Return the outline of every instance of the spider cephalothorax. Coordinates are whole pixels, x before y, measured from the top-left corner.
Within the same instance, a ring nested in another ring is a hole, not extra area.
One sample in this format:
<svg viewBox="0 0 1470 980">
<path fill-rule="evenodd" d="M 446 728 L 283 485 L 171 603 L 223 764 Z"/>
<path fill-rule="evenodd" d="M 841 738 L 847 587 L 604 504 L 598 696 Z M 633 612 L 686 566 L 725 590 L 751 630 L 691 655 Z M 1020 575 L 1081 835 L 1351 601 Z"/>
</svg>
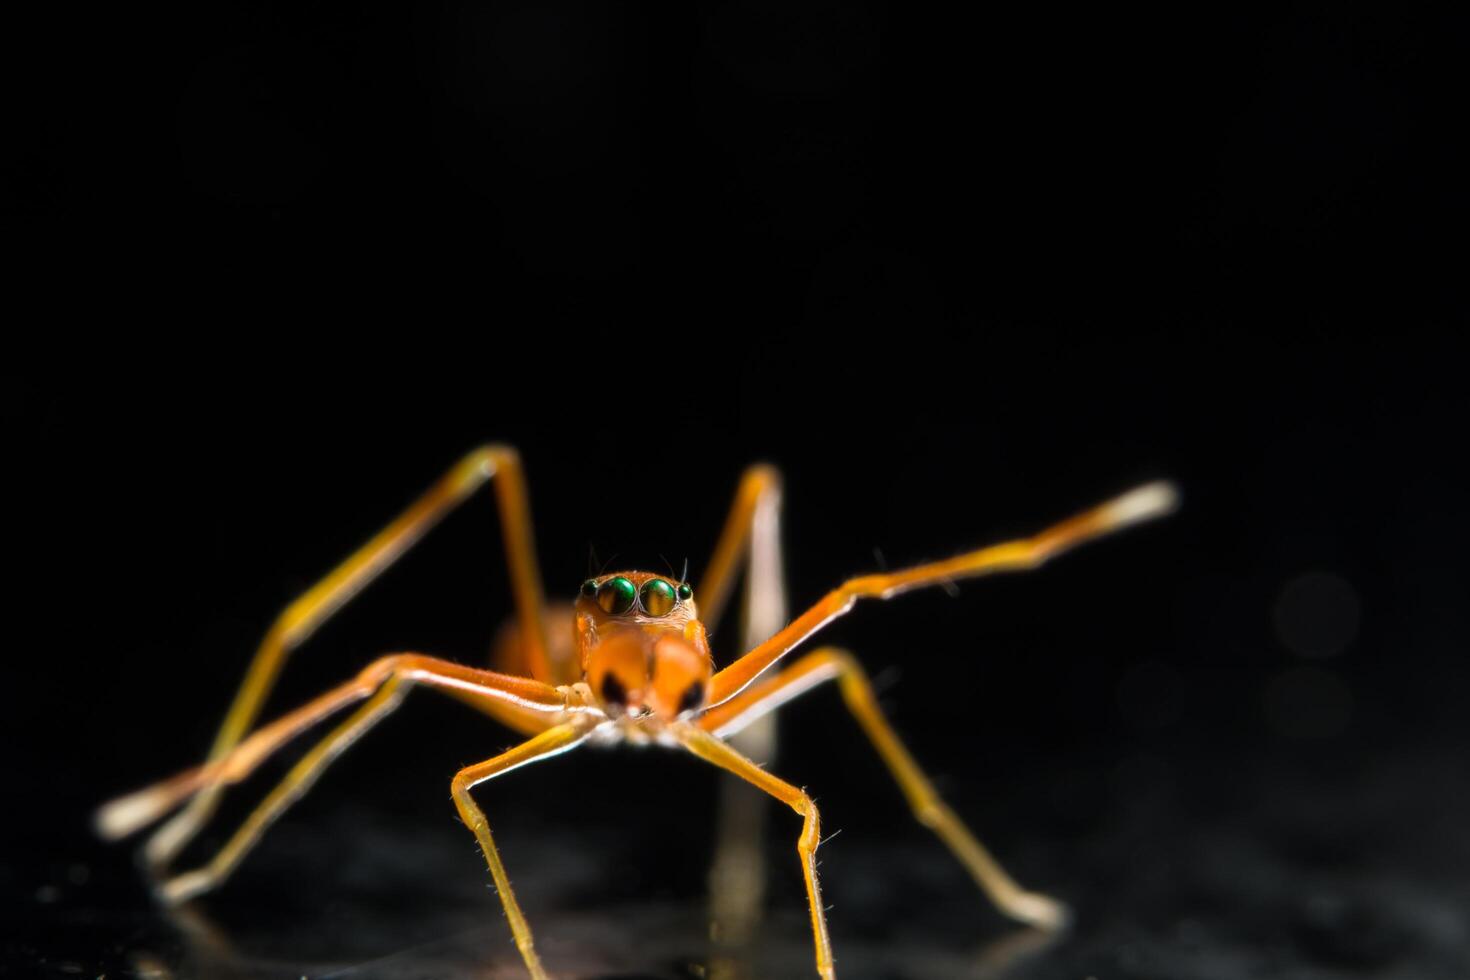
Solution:
<svg viewBox="0 0 1470 980">
<path fill-rule="evenodd" d="M 665 722 L 704 706 L 714 666 L 704 625 L 699 620 L 692 589 L 687 582 L 674 582 L 653 573 L 630 571 L 590 578 L 583 583 L 575 608 L 576 635 L 585 680 L 607 714 L 636 718 L 650 714 Z"/>
</svg>

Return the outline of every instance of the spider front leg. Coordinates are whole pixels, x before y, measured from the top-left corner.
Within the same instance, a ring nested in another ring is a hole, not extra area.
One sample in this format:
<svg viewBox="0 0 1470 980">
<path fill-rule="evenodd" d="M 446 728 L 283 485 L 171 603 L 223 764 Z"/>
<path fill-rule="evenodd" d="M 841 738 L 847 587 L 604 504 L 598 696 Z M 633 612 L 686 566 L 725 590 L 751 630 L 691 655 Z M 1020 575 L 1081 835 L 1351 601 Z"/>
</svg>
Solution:
<svg viewBox="0 0 1470 980">
<path fill-rule="evenodd" d="M 770 774 L 723 742 L 693 724 L 681 723 L 672 729 L 675 738 L 693 754 L 743 779 L 789 806 L 803 817 L 803 827 L 797 845 L 802 864 L 809 904 L 811 927 L 813 932 L 817 973 L 824 980 L 834 980 L 835 972 L 825 914 L 818 881 L 815 854 L 820 841 L 819 813 L 813 800 L 802 790 Z"/>
<path fill-rule="evenodd" d="M 1012 879 L 939 795 L 883 715 L 864 670 L 848 651 L 830 647 L 819 649 L 801 658 L 774 677 L 761 681 L 695 720 L 701 728 L 718 737 L 727 737 L 822 683 L 837 679 L 845 704 L 879 754 L 908 801 L 916 819 L 940 837 L 998 909 L 1015 920 L 1047 930 L 1063 928 L 1069 917 L 1064 904 L 1040 893 L 1024 890 Z"/>
<path fill-rule="evenodd" d="M 525 627 L 534 675 L 549 677 L 542 609 L 543 601 L 532 541 L 526 490 L 518 455 L 511 447 L 491 445 L 470 452 L 402 514 L 282 611 L 259 645 L 239 689 L 219 729 L 206 761 L 215 762 L 225 757 L 251 729 L 288 655 L 338 610 L 406 552 L 445 515 L 493 477 L 497 477 L 497 495 L 517 611 Z M 147 865 L 155 875 L 162 875 L 181 850 L 193 839 L 218 806 L 220 789 L 212 788 L 195 796 L 188 807 L 155 832 L 143 849 Z"/>
<path fill-rule="evenodd" d="M 477 838 L 501 899 L 515 941 L 533 980 L 547 980 L 548 976 L 534 948 L 532 933 L 515 896 L 485 816 L 470 794 L 474 787 L 519 766 L 548 758 L 574 748 L 587 737 L 587 730 L 574 724 L 561 724 L 490 760 L 461 770 L 452 780 L 452 794 L 461 818 Z"/>
<path fill-rule="evenodd" d="M 531 679 L 493 673 L 421 655 L 401 654 L 380 658 L 354 678 L 256 731 L 225 757 L 108 804 L 99 810 L 97 825 L 104 837 L 119 837 L 159 817 L 196 794 L 219 791 L 248 777 L 265 759 L 308 728 L 350 704 L 367 699 L 357 711 L 305 754 L 209 862 L 197 869 L 166 879 L 159 887 L 160 895 L 169 903 L 178 903 L 222 884 L 271 824 L 310 788 L 331 761 L 399 705 L 411 684 L 433 686 L 459 697 L 498 702 L 521 715 L 526 724 L 544 728 L 565 712 L 579 712 L 560 690 Z"/>
<path fill-rule="evenodd" d="M 848 580 L 767 640 L 713 676 L 708 703 L 714 707 L 736 695 L 778 660 L 833 620 L 847 613 L 859 598 L 887 599 L 914 589 L 997 572 L 1032 570 L 1056 555 L 1085 542 L 1139 522 L 1160 517 L 1172 511 L 1177 504 L 1177 493 L 1171 484 L 1160 482 L 1144 485 L 1053 526 L 1032 537 L 998 544 L 949 559 L 889 573 L 869 575 Z"/>
</svg>

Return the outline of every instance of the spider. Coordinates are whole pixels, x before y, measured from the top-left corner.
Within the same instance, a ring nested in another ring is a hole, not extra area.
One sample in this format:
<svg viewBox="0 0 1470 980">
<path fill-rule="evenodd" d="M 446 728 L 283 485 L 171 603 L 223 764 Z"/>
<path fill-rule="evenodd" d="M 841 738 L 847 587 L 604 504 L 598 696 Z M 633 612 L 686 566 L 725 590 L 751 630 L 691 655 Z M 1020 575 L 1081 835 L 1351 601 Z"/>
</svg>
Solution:
<svg viewBox="0 0 1470 980">
<path fill-rule="evenodd" d="M 176 905 L 222 884 L 275 820 L 309 789 L 330 762 L 397 707 L 415 685 L 442 690 L 528 737 L 515 747 L 457 773 L 450 789 L 460 816 L 478 840 L 524 964 L 535 980 L 548 978 L 484 814 L 470 792 L 488 779 L 586 744 L 653 743 L 686 751 L 741 778 L 795 810 L 803 820 L 797 846 L 806 887 L 818 976 L 832 980 L 835 970 L 814 857 L 819 843 L 819 812 L 807 793 L 769 773 L 727 743 L 729 736 L 821 683 L 836 680 L 846 705 L 894 777 L 918 820 L 938 835 L 998 909 L 1011 918 L 1049 931 L 1061 928 L 1068 918 L 1064 904 L 1017 885 L 941 798 L 887 722 L 862 669 L 848 651 L 829 647 L 814 650 L 779 671 L 767 671 L 862 598 L 886 599 L 911 590 L 994 572 L 1027 570 L 1084 541 L 1172 510 L 1177 497 L 1170 483 L 1149 483 L 1028 537 L 903 570 L 851 578 L 743 655 L 717 670 L 707 639 L 725 610 L 741 566 L 748 564 L 747 604 L 757 600 L 774 555 L 779 555 L 780 475 L 770 466 L 754 466 L 745 473 L 696 599 L 690 582 L 639 570 L 587 578 L 572 603 L 549 604 L 544 600 L 532 537 L 525 480 L 518 453 L 495 444 L 470 452 L 400 516 L 282 611 L 262 640 L 204 764 L 100 807 L 96 827 L 106 839 L 119 839 L 184 807 L 151 835 L 142 851 L 163 902 Z M 494 480 L 517 613 L 495 643 L 492 672 L 413 652 L 378 658 L 352 679 L 266 725 L 251 729 L 288 655 L 458 504 Z M 247 778 L 265 758 L 314 724 L 354 704 L 357 708 L 303 756 L 206 865 L 176 874 L 171 864 L 213 814 L 226 787 Z"/>
</svg>

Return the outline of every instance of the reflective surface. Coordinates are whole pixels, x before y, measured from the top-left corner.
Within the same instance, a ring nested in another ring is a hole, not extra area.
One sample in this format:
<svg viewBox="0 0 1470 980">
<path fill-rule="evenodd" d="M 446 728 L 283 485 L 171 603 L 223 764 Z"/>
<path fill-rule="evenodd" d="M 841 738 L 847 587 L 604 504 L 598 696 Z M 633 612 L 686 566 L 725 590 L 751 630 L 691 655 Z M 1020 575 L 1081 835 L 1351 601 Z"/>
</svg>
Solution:
<svg viewBox="0 0 1470 980">
<path fill-rule="evenodd" d="M 1083 834 L 1046 843 L 1013 826 L 1000 835 L 1019 874 L 1074 901 L 1078 926 L 1054 942 L 1007 924 L 987 908 L 940 846 L 915 828 L 865 834 L 858 814 L 828 821 L 853 830 L 830 839 L 821 852 L 840 975 L 846 978 L 1137 978 L 1141 980 L 1224 980 L 1228 978 L 1462 978 L 1470 955 L 1470 842 L 1465 841 L 1467 775 L 1453 759 L 1402 757 L 1366 762 L 1361 771 L 1297 775 L 1219 760 L 1221 781 L 1181 772 L 1166 759 L 1136 759 L 1105 776 L 1126 783 L 1125 803 Z M 423 822 L 333 803 L 282 822 L 227 888 L 171 917 L 150 904 L 124 854 L 102 850 L 85 839 L 47 842 L 57 849 L 5 919 L 17 937 L 4 948 L 5 975 L 213 978 L 323 978 L 520 977 L 524 974 L 477 856 L 453 820 Z M 811 955 L 794 856 L 784 838 L 767 844 L 773 905 L 756 947 L 724 956 L 711 948 L 700 890 L 704 871 L 691 863 L 630 873 L 637 852 L 673 829 L 652 816 L 646 826 L 589 828 L 507 814 L 500 839 L 548 966 L 561 978 L 805 977 Z M 777 834 L 795 829 L 777 818 Z"/>
</svg>

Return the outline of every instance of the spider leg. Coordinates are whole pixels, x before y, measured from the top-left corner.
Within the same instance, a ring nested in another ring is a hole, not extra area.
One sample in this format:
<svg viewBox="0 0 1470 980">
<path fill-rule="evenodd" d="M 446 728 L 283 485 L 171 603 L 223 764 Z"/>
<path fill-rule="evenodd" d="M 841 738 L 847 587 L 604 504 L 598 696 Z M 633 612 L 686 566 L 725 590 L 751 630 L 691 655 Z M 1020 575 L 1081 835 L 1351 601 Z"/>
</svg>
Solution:
<svg viewBox="0 0 1470 980">
<path fill-rule="evenodd" d="M 998 544 L 952 558 L 890 573 L 876 574 L 850 579 L 800 615 L 796 620 L 719 672 L 712 679 L 709 703 L 715 706 L 740 692 L 764 671 L 829 622 L 847 613 L 859 597 L 886 599 L 917 588 L 996 572 L 1034 569 L 1061 552 L 1105 534 L 1169 513 L 1177 504 L 1177 494 L 1172 485 L 1160 482 L 1144 485 L 1049 528 L 1032 537 Z"/>
<path fill-rule="evenodd" d="M 548 976 L 534 948 L 532 934 L 513 891 L 484 814 L 469 792 L 477 785 L 525 764 L 542 760 L 572 749 L 586 738 L 586 730 L 574 724 L 560 724 L 489 760 L 461 770 L 452 780 L 452 795 L 462 820 L 474 833 L 480 845 L 503 905 L 515 941 L 533 980 L 548 980 Z"/>
<path fill-rule="evenodd" d="M 833 980 L 835 975 L 829 935 L 818 881 L 815 853 L 820 841 L 819 813 L 813 800 L 802 790 L 772 775 L 722 741 L 693 724 L 681 723 L 671 729 L 676 739 L 689 751 L 700 758 L 745 780 L 789 806 L 803 817 L 803 828 L 797 843 L 808 895 L 811 926 L 813 932 L 817 973 L 824 980 Z"/>
<path fill-rule="evenodd" d="M 310 789 L 327 766 L 370 728 L 397 708 L 407 692 L 399 677 L 389 680 L 345 721 L 319 742 L 293 767 L 287 775 L 247 817 L 225 844 L 201 867 L 175 875 L 159 883 L 156 890 L 168 905 L 177 905 L 221 885 L 277 819 Z"/>
<path fill-rule="evenodd" d="M 1066 906 L 1051 897 L 1021 889 L 943 800 L 903 744 L 880 709 L 865 672 L 848 651 L 825 646 L 801 658 L 775 676 L 752 685 L 736 697 L 700 716 L 695 723 L 717 737 L 726 737 L 822 683 L 837 679 L 844 702 L 882 759 L 908 801 L 916 819 L 939 836 L 997 908 L 1010 918 L 1047 930 L 1060 929 L 1069 920 Z"/>
<path fill-rule="evenodd" d="M 748 650 L 784 626 L 787 614 L 780 531 L 781 477 L 772 465 L 757 464 L 746 470 L 705 574 L 697 583 L 701 617 L 711 631 L 723 612 L 743 563 L 745 570 L 739 648 Z M 768 798 L 734 776 L 727 775 L 720 780 L 714 855 L 709 872 L 710 918 L 717 942 L 731 953 L 745 946 L 756 933 L 765 894 L 766 868 L 762 855 L 769 814 Z M 777 745 L 776 715 L 769 715 L 742 730 L 732 743 L 738 751 L 762 766 L 772 763 Z M 713 980 L 740 973 L 736 965 L 718 957 L 709 965 Z"/>
<path fill-rule="evenodd" d="M 455 696 L 497 702 L 545 728 L 563 711 L 571 710 L 562 691 L 535 680 L 490 672 L 416 654 L 398 654 L 377 659 L 353 679 L 321 695 L 301 707 L 258 729 L 223 757 L 104 805 L 95 816 L 99 834 L 114 840 L 142 828 L 194 796 L 217 792 L 248 777 L 267 757 L 308 728 L 349 705 L 368 698 L 369 702 L 298 763 L 274 794 L 252 816 L 242 834 L 258 816 L 263 820 L 254 836 L 306 789 L 324 767 L 374 722 L 393 709 L 412 682 L 440 688 Z"/>
<path fill-rule="evenodd" d="M 762 553 L 779 523 L 781 480 L 779 472 L 768 464 L 758 464 L 748 468 L 742 476 L 735 498 L 703 576 L 697 583 L 700 617 L 710 634 L 715 634 L 743 563 L 750 557 L 753 573 L 747 577 L 747 616 L 751 604 L 761 601 L 756 594 L 760 588 L 749 580 L 755 578 L 755 566 L 762 562 Z M 774 584 L 779 590 L 780 584 L 778 566 Z M 773 632 L 783 623 L 775 622 L 769 631 Z M 784 605 L 784 596 L 778 596 L 775 601 Z M 775 620 L 784 620 L 784 615 L 776 615 Z M 747 630 L 756 625 L 747 622 Z"/>
<path fill-rule="evenodd" d="M 227 755 L 251 729 L 288 655 L 348 601 L 383 572 L 450 511 L 494 476 L 505 545 L 517 609 L 530 645 L 528 653 L 534 677 L 548 677 L 541 584 L 532 541 L 526 489 L 518 454 L 510 447 L 491 445 L 471 451 L 398 517 L 282 611 L 261 642 L 213 743 L 206 761 L 215 762 Z M 196 795 L 188 807 L 155 832 L 143 849 L 149 868 L 160 876 L 219 806 L 218 787 Z"/>
</svg>

